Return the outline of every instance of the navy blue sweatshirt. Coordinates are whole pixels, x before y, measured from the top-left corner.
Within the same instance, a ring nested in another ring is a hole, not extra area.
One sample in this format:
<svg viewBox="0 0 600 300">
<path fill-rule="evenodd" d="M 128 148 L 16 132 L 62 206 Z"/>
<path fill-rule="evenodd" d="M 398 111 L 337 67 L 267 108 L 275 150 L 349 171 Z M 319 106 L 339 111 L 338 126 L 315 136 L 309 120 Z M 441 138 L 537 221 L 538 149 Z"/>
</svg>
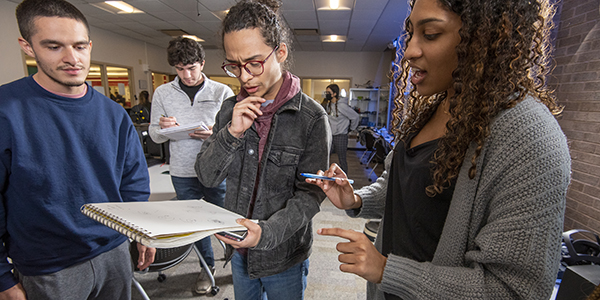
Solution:
<svg viewBox="0 0 600 300">
<path fill-rule="evenodd" d="M 5 258 L 10 257 L 18 271 L 27 276 L 52 273 L 89 259 L 114 248 L 125 241 L 126 237 L 81 214 L 80 207 L 87 203 L 133 201 L 147 201 L 150 191 L 147 167 L 139 139 L 130 118 L 121 106 L 88 86 L 88 91 L 83 97 L 75 99 L 55 95 L 39 86 L 31 76 L 0 86 L 0 239 L 0 292 L 18 283 L 11 273 L 12 267 Z"/>
</svg>

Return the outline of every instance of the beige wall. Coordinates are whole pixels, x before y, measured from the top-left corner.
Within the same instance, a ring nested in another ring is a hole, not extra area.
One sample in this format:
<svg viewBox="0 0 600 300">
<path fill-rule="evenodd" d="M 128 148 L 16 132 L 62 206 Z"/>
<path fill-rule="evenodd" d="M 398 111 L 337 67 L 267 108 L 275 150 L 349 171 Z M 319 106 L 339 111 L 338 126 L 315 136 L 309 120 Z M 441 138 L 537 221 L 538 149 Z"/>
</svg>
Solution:
<svg viewBox="0 0 600 300">
<path fill-rule="evenodd" d="M 352 88 L 356 84 L 363 84 L 371 80 L 375 86 L 387 86 L 388 82 L 387 76 L 391 60 L 392 51 L 386 52 L 293 52 L 293 63 L 291 71 L 299 77 L 310 78 L 351 78 Z M 146 80 L 150 91 L 152 80 L 150 72 L 144 72 L 142 65 L 147 64 L 151 71 L 169 74 L 175 74 L 175 70 L 167 64 L 166 44 L 162 47 L 149 44 L 142 41 L 120 35 L 95 27 L 91 27 L 90 32 L 93 44 L 92 55 L 92 62 L 111 64 L 117 66 L 129 67 L 133 69 L 133 93 L 140 94 L 139 80 Z M 0 45 L 0 65 L 3 69 L 0 73 L 0 85 L 20 78 L 26 75 L 25 64 L 17 40 L 19 34 L 15 16 L 16 3 L 0 0 L 0 37 L 2 41 Z M 207 75 L 224 75 L 220 67 L 224 57 L 221 50 L 207 50 L 206 64 L 204 71 Z"/>
<path fill-rule="evenodd" d="M 0 40 L 3 42 L 0 42 L 0 64 L 1 68 L 0 77 L 0 84 L 3 84 L 25 76 L 26 70 L 23 60 L 20 48 L 17 41 L 20 36 L 16 20 L 15 13 L 16 3 L 0 0 Z"/>
<path fill-rule="evenodd" d="M 171 74 L 175 71 L 168 65 L 166 57 L 166 44 L 164 48 L 145 43 L 145 42 L 112 33 L 102 29 L 90 27 L 90 35 L 93 43 L 92 56 L 92 62 L 103 63 L 133 68 L 133 92 L 138 95 L 141 90 L 139 86 L 139 80 L 146 80 L 151 89 L 151 79 L 150 72 L 144 72 L 141 64 L 148 64 L 151 70 Z M 2 41 L 0 45 L 0 65 L 3 69 L 0 73 L 0 84 L 7 83 L 27 75 L 23 56 L 17 41 L 20 36 L 15 16 L 16 3 L 0 0 L 0 37 Z"/>
<path fill-rule="evenodd" d="M 292 73 L 302 78 L 352 78 L 352 87 L 356 84 L 363 84 L 370 80 L 374 82 L 374 86 L 382 85 L 387 87 L 389 80 L 387 77 L 392 57 L 392 51 L 384 52 L 293 52 L 293 58 Z M 206 65 L 203 72 L 209 75 L 218 75 L 220 76 L 224 74 L 220 67 L 224 58 L 221 50 L 206 50 Z"/>
<path fill-rule="evenodd" d="M 132 92 L 137 95 L 141 90 L 139 84 L 139 80 L 146 80 L 147 84 L 147 90 L 151 92 L 152 86 L 152 81 L 151 72 L 144 72 L 142 65 L 147 64 L 152 71 L 170 74 L 174 72 L 168 64 L 167 61 L 165 48 L 158 47 L 141 41 L 116 34 L 94 27 L 90 27 L 90 34 L 93 44 L 91 61 L 132 68 L 133 74 L 133 78 L 132 83 L 134 87 Z"/>
</svg>

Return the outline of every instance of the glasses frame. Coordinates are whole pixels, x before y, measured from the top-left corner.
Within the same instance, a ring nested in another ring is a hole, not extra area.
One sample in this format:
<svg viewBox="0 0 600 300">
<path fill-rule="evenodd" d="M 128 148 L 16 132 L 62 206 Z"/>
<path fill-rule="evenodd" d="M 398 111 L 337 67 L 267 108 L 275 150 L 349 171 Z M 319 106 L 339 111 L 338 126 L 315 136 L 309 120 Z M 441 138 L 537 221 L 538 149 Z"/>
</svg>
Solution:
<svg viewBox="0 0 600 300">
<path fill-rule="evenodd" d="M 237 63 L 226 63 L 227 61 L 223 62 L 221 67 L 223 70 L 229 77 L 238 78 L 242 75 L 242 69 L 246 71 L 249 75 L 254 76 L 259 76 L 263 74 L 264 72 L 264 64 L 270 57 L 275 51 L 279 49 L 279 45 L 277 45 L 265 59 L 261 61 L 257 60 L 255 60 L 249 61 L 243 64 Z M 246 66 L 251 63 L 259 63 L 261 66 L 261 72 L 257 74 L 253 74 Z M 228 70 L 227 71 L 227 66 L 237 66 L 240 70 L 240 74 L 236 75 L 232 72 Z"/>
</svg>

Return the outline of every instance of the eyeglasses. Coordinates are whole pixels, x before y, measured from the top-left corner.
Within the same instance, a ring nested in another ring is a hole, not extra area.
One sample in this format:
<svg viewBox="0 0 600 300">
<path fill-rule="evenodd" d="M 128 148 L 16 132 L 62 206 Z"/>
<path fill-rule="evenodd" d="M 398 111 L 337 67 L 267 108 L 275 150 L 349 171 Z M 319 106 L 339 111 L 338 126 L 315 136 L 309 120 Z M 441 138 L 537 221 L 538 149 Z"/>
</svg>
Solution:
<svg viewBox="0 0 600 300">
<path fill-rule="evenodd" d="M 226 64 L 224 61 L 221 67 L 229 77 L 240 77 L 242 72 L 242 68 L 249 74 L 253 76 L 257 76 L 261 75 L 264 71 L 264 64 L 269 58 L 279 47 L 278 44 L 272 51 L 263 61 L 249 61 L 243 64 L 235 63 L 230 63 Z"/>
</svg>

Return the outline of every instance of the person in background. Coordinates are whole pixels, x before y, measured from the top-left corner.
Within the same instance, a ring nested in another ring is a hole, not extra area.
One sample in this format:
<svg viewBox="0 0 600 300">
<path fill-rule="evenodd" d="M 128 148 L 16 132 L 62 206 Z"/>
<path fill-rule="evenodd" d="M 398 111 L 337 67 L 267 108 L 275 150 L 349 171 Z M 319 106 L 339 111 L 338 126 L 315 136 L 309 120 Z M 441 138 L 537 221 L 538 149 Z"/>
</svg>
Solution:
<svg viewBox="0 0 600 300">
<path fill-rule="evenodd" d="M 150 122 L 151 107 L 151 103 L 149 100 L 149 95 L 148 91 L 141 91 L 139 94 L 139 103 L 133 107 L 129 112 L 133 122 L 137 124 L 146 123 Z"/>
<path fill-rule="evenodd" d="M 291 40 L 290 32 L 278 11 L 279 1 L 242 1 L 231 7 L 222 24 L 222 38 L 225 54 L 224 70 L 229 76 L 238 78 L 242 89 L 238 95 L 225 100 L 216 118 L 213 135 L 205 141 L 196 161 L 196 171 L 201 182 L 207 186 L 215 186 L 227 177 L 225 208 L 247 217 L 238 221 L 249 229 L 245 239 L 239 242 L 217 235 L 219 239 L 233 246 L 232 269 L 235 299 L 303 299 L 309 263 L 308 259 L 312 242 L 312 220 L 325 196 L 320 188 L 304 182 L 300 172 L 313 172 L 328 166 L 329 148 L 331 134 L 326 113 L 320 105 L 301 91 L 300 79 L 285 69 Z M 247 220 L 256 219 L 258 223 Z"/>
<path fill-rule="evenodd" d="M 317 233 L 349 239 L 337 245 L 342 271 L 356 274 L 368 280 L 367 299 L 549 299 L 557 277 L 567 189 L 570 181 L 570 157 L 566 138 L 554 116 L 562 112 L 545 84 L 549 61 L 549 32 L 553 11 L 547 0 L 411 0 L 411 12 L 405 23 L 407 33 L 401 75 L 396 83 L 399 90 L 395 103 L 393 127 L 396 143 L 395 150 L 388 155 L 386 173 L 372 185 L 355 191 L 346 179 L 338 179 L 334 182 L 310 181 L 322 187 L 333 204 L 350 215 L 368 218 L 383 217 L 374 246 L 363 233 L 337 228 L 320 228 Z M 323 175 L 347 178 L 338 166 L 333 165 Z"/>
<path fill-rule="evenodd" d="M 120 95 L 118 91 L 115 91 L 114 101 L 115 101 L 121 105 L 123 107 L 124 107 L 126 102 L 125 98 L 121 95 Z"/>
<path fill-rule="evenodd" d="M 212 127 L 215 121 L 215 116 L 221 107 L 223 100 L 234 95 L 232 90 L 228 86 L 209 79 L 202 71 L 205 63 L 205 53 L 202 45 L 192 39 L 181 37 L 177 37 L 171 40 L 167 49 L 168 57 L 168 63 L 176 69 L 177 77 L 171 82 L 162 85 L 157 88 L 153 95 L 151 121 L 149 128 L 149 135 L 155 143 L 162 143 L 168 141 L 167 137 L 159 133 L 159 129 L 202 121 L 210 130 L 198 130 L 190 134 L 190 138 L 181 140 L 171 140 L 169 145 L 170 149 L 170 174 L 175 191 L 179 200 L 195 199 L 203 199 L 209 202 L 222 207 L 225 195 L 226 183 L 223 179 L 216 185 L 208 186 L 200 182 L 194 170 L 196 156 L 205 140 L 213 134 Z M 211 270 L 202 269 L 194 286 L 194 291 L 198 294 L 205 294 L 211 291 L 212 286 L 207 272 L 215 273 L 213 252 L 210 237 L 197 241 L 196 246 Z"/>
<path fill-rule="evenodd" d="M 340 87 L 336 84 L 331 84 L 326 87 L 326 95 L 322 104 L 327 113 L 332 133 L 332 152 L 337 153 L 340 166 L 345 173 L 348 174 L 348 166 L 346 157 L 348 144 L 348 133 L 351 131 L 356 130 L 359 124 L 359 114 L 352 109 L 348 104 L 347 99 L 340 99 Z"/>
<path fill-rule="evenodd" d="M 85 82 L 90 66 L 92 45 L 87 21 L 82 13 L 69 3 L 61 0 L 26 0 L 17 5 L 16 14 L 21 35 L 18 41 L 23 51 L 36 60 L 40 70 L 34 75 L 0 86 L 0 128 L 4 129 L 0 137 L 0 257 L 0 299 L 130 299 L 133 270 L 127 237 L 87 217 L 79 211 L 85 203 L 136 201 L 147 201 L 150 193 L 148 173 L 145 158 L 134 127 L 128 115 L 118 104 L 96 91 Z M 144 269 L 153 262 L 155 249 L 138 244 L 140 255 L 137 267 Z"/>
</svg>

